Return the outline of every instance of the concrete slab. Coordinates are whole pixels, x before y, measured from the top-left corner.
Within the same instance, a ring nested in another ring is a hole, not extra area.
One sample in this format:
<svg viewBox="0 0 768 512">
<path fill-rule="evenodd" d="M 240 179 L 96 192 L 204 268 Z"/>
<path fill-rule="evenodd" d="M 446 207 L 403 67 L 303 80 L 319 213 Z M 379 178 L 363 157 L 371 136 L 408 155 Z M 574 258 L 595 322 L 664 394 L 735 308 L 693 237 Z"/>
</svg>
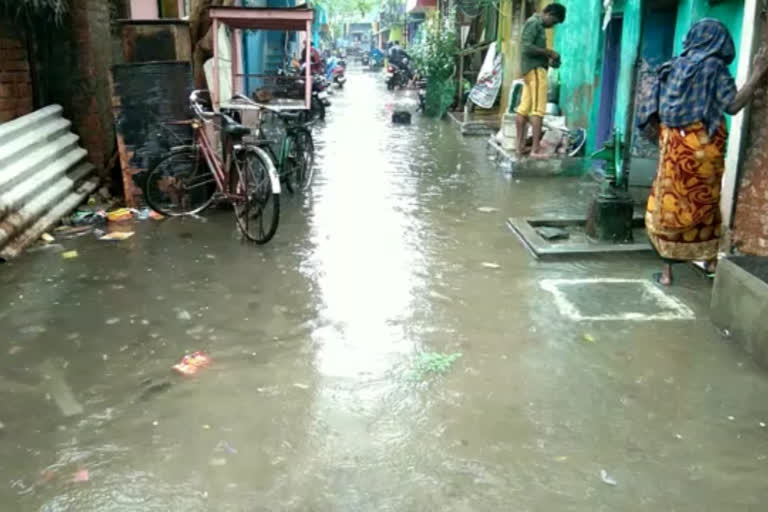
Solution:
<svg viewBox="0 0 768 512">
<path fill-rule="evenodd" d="M 635 243 L 627 244 L 600 243 L 590 241 L 586 236 L 584 228 L 586 224 L 586 218 L 561 218 L 557 219 L 537 218 L 509 218 L 506 225 L 520 240 L 527 249 L 537 258 L 552 258 L 572 256 L 582 256 L 642 252 L 650 252 L 652 248 L 645 234 L 642 217 L 636 216 L 633 220 L 634 227 L 633 231 Z M 547 240 L 537 232 L 535 228 L 544 226 L 564 228 L 569 231 L 568 239 L 552 240 Z"/>
<path fill-rule="evenodd" d="M 604 278 L 592 279 L 553 279 L 545 280 L 540 283 L 541 288 L 551 293 L 560 314 L 574 321 L 650 321 L 673 320 L 693 320 L 696 316 L 691 309 L 650 281 L 644 280 Z"/>
<path fill-rule="evenodd" d="M 730 337 L 741 346 L 761 367 L 768 368 L 768 304 L 768 258 L 743 256 L 726 258 L 720 261 L 716 274 L 711 304 L 711 317 L 714 324 L 724 332 L 728 332 Z"/>
<path fill-rule="evenodd" d="M 502 167 L 507 168 L 511 174 L 517 177 L 543 177 L 566 176 L 580 176 L 590 172 L 593 166 L 592 160 L 581 157 L 568 157 L 544 159 L 534 159 L 528 158 L 520 160 L 515 154 L 504 149 L 492 136 L 488 143 Z"/>
</svg>

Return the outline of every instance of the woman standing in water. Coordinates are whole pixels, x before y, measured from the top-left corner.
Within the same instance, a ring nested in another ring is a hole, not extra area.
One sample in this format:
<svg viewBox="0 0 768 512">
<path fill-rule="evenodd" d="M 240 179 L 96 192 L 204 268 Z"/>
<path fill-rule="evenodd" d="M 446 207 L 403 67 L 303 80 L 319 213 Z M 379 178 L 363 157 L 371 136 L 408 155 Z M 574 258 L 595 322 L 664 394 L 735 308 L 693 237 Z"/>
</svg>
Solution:
<svg viewBox="0 0 768 512">
<path fill-rule="evenodd" d="M 726 27 L 715 19 L 703 19 L 692 26 L 685 38 L 681 55 L 660 67 L 649 95 L 642 100 L 638 113 L 638 125 L 642 128 L 660 123 L 660 150 L 659 165 L 647 205 L 646 226 L 649 238 L 663 260 L 663 271 L 653 276 L 660 284 L 669 286 L 673 283 L 672 264 L 685 261 L 707 261 L 710 272 L 715 270 L 721 232 L 720 190 L 724 171 L 727 134 L 724 114 L 737 114 L 747 104 L 761 80 L 768 71 L 768 60 L 765 49 L 761 49 L 756 58 L 753 73 L 742 89 L 738 90 L 728 68 L 735 58 L 734 42 Z"/>
</svg>

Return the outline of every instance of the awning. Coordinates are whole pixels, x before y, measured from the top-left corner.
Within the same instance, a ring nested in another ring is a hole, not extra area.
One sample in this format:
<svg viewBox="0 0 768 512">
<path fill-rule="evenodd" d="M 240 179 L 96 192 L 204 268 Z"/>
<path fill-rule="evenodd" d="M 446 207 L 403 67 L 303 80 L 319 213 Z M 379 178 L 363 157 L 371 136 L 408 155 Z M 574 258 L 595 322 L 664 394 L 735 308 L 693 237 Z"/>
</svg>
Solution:
<svg viewBox="0 0 768 512">
<path fill-rule="evenodd" d="M 216 7 L 209 9 L 209 15 L 211 19 L 215 19 L 233 28 L 246 30 L 253 29 L 284 31 L 305 31 L 307 21 L 313 21 L 314 11 L 310 9 L 300 8 L 272 8 Z"/>
<path fill-rule="evenodd" d="M 406 12 L 410 13 L 415 12 L 424 12 L 433 9 L 437 8 L 437 0 L 407 0 L 406 7 Z"/>
</svg>

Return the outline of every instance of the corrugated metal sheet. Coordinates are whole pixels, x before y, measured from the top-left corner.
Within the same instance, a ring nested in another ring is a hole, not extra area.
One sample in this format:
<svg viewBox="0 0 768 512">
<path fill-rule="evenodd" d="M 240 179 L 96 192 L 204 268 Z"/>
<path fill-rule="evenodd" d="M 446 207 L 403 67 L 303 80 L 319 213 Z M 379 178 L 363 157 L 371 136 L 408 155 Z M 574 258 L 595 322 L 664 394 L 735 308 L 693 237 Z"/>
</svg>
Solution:
<svg viewBox="0 0 768 512">
<path fill-rule="evenodd" d="M 0 125 L 0 258 L 8 260 L 15 257 L 27 246 L 36 240 L 57 221 L 72 210 L 98 186 L 98 177 L 89 177 L 95 168 L 85 161 L 86 151 L 78 146 L 79 137 L 70 132 L 71 123 L 62 117 L 62 108 L 57 105 L 51 105 L 25 116 Z"/>
</svg>

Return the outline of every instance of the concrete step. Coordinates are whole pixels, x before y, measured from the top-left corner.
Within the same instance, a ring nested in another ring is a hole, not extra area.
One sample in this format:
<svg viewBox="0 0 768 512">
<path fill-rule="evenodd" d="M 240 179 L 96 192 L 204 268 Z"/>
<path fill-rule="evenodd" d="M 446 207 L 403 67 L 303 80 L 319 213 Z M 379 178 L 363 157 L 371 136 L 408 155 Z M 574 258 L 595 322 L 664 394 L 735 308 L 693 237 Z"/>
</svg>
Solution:
<svg viewBox="0 0 768 512">
<path fill-rule="evenodd" d="M 86 150 L 74 145 L 69 151 L 52 161 L 35 173 L 31 178 L 19 180 L 16 185 L 0 196 L 0 219 L 4 218 L 10 212 L 23 206 L 26 201 L 32 200 L 35 193 L 43 191 L 53 183 L 66 174 L 71 169 L 84 160 L 87 155 Z"/>
<path fill-rule="evenodd" d="M 48 186 L 22 207 L 6 217 L 0 224 L 0 247 L 4 245 L 10 238 L 21 231 L 43 215 L 51 206 L 57 204 L 80 182 L 94 171 L 94 165 L 87 163 L 83 163 L 74 169 L 68 174 L 62 175 L 54 182 Z"/>
<path fill-rule="evenodd" d="M 52 118 L 61 117 L 62 113 L 62 107 L 58 105 L 51 105 L 29 114 L 8 122 L 0 124 L 0 147 L 13 140 L 24 135 L 38 126 L 45 123 Z"/>
<path fill-rule="evenodd" d="M 4 168 L 12 162 L 14 158 L 19 158 L 26 151 L 34 149 L 34 147 L 55 139 L 69 132 L 71 126 L 71 122 L 63 118 L 54 116 L 43 120 L 37 123 L 33 129 L 28 130 L 20 136 L 13 138 L 0 145 L 0 169 Z"/>
<path fill-rule="evenodd" d="M 35 179 L 33 175 L 62 156 L 77 148 L 77 144 L 79 137 L 74 134 L 68 133 L 55 140 L 39 147 L 17 159 L 9 165 L 5 167 L 0 175 L 0 194 L 4 194 L 22 180 Z"/>
</svg>

